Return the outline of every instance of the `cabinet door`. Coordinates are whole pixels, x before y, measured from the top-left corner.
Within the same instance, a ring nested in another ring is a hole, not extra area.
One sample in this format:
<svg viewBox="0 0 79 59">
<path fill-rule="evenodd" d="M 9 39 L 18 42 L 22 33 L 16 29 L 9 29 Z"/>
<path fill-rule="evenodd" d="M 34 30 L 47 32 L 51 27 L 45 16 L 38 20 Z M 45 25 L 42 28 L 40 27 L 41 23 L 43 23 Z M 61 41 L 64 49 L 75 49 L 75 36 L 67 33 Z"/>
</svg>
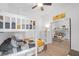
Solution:
<svg viewBox="0 0 79 59">
<path fill-rule="evenodd" d="M 30 21 L 30 25 L 29 23 L 30 27 L 31 30 L 33 26 L 32 23 L 33 23 L 31 19 Z"/>
<path fill-rule="evenodd" d="M 5 29 L 10 29 L 10 17 L 6 16 L 5 17 Z"/>
<path fill-rule="evenodd" d="M 16 19 L 13 17 L 11 20 L 11 27 L 12 29 L 16 29 Z"/>
<path fill-rule="evenodd" d="M 25 29 L 25 19 L 22 19 L 22 29 Z"/>
<path fill-rule="evenodd" d="M 37 22 L 33 21 L 33 29 L 35 29 L 35 25 L 37 25 L 35 23 Z"/>
<path fill-rule="evenodd" d="M 0 29 L 3 29 L 3 22 L 0 21 Z"/>
<path fill-rule="evenodd" d="M 17 29 L 21 29 L 21 19 L 18 18 L 17 21 Z"/>
<path fill-rule="evenodd" d="M 3 29 L 3 16 L 0 15 L 0 29 Z"/>
<path fill-rule="evenodd" d="M 30 21 L 26 19 L 26 29 L 30 29 Z"/>
</svg>

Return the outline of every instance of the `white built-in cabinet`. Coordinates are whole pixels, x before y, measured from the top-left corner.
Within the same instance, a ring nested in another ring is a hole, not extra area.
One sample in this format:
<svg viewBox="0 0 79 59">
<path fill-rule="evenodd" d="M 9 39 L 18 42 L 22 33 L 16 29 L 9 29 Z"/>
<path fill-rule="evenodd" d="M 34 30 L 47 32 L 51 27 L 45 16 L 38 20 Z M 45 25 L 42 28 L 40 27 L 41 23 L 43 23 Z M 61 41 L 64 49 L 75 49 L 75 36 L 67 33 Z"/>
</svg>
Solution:
<svg viewBox="0 0 79 59">
<path fill-rule="evenodd" d="M 36 40 L 35 35 L 36 21 L 37 20 L 28 18 L 25 16 L 13 14 L 10 13 L 0 12 L 0 32 L 13 32 L 11 33 L 16 32 L 20 32 L 18 31 L 22 32 L 23 32 L 23 31 L 27 33 L 27 31 L 34 31 L 30 33 L 34 33 L 34 40 L 35 38 Z M 31 52 L 30 48 L 29 50 L 24 50 L 27 52 L 22 52 L 22 50 L 20 54 L 20 52 L 15 54 L 16 55 L 21 55 L 26 53 L 30 51 Z M 35 51 L 35 55 L 37 55 L 37 54 L 36 41 L 35 43 L 35 47 L 31 50 L 34 50 Z M 13 54 L 12 53 L 12 55 L 13 55 Z"/>
<path fill-rule="evenodd" d="M 31 19 L 24 16 L 12 14 L 10 13 L 0 13 L 0 31 L 5 31 L 3 32 L 8 31 L 24 31 L 31 30 L 35 30 L 35 26 L 36 24 L 35 25 L 36 21 L 35 19 Z"/>
</svg>

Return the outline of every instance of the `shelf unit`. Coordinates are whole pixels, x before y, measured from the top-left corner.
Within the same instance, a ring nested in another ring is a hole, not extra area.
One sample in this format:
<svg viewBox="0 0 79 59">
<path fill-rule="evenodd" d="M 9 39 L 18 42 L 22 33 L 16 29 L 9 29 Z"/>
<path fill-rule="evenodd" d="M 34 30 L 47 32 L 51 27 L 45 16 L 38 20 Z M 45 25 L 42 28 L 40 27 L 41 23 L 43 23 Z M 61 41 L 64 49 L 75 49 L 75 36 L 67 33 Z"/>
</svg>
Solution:
<svg viewBox="0 0 79 59">
<path fill-rule="evenodd" d="M 35 19 L 26 18 L 25 16 L 19 15 L 8 13 L 0 13 L 0 30 L 1 32 L 4 31 L 2 32 L 11 31 L 9 32 L 14 31 L 24 31 L 35 30 L 35 29 L 36 25 L 35 27 L 36 23 L 35 25 L 36 21 Z"/>
</svg>

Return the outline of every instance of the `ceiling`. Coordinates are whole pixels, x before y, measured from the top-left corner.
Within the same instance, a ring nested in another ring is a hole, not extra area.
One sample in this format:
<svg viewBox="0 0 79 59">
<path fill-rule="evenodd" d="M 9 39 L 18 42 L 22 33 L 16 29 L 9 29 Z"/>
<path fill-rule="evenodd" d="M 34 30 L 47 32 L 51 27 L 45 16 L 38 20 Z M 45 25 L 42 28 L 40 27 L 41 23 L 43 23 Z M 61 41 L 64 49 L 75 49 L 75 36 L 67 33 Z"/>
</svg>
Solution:
<svg viewBox="0 0 79 59">
<path fill-rule="evenodd" d="M 49 11 L 51 7 L 49 6 L 43 6 L 45 10 L 43 11 L 41 11 L 41 9 L 39 7 L 34 9 L 31 8 L 35 5 L 37 4 L 35 3 L 5 3 L 1 4 L 0 2 L 0 10 L 3 11 L 14 13 L 18 14 L 22 14 L 25 15 L 31 13 L 31 14 L 35 14 L 39 13 L 37 14 L 45 12 L 49 9 Z"/>
<path fill-rule="evenodd" d="M 3 11 L 17 14 L 26 15 L 34 15 L 39 14 L 37 15 L 41 14 L 39 15 L 45 15 L 49 13 L 51 13 L 51 11 L 55 10 L 59 7 L 57 6 L 61 6 L 61 8 L 64 7 L 76 5 L 78 6 L 79 4 L 70 4 L 64 3 L 62 4 L 58 3 L 60 4 L 56 3 L 52 3 L 54 4 L 51 6 L 42 6 L 44 7 L 44 11 L 41 11 L 39 7 L 34 9 L 32 9 L 32 6 L 36 5 L 36 3 L 0 3 L 0 11 Z M 54 8 L 57 7 L 56 9 Z"/>
</svg>

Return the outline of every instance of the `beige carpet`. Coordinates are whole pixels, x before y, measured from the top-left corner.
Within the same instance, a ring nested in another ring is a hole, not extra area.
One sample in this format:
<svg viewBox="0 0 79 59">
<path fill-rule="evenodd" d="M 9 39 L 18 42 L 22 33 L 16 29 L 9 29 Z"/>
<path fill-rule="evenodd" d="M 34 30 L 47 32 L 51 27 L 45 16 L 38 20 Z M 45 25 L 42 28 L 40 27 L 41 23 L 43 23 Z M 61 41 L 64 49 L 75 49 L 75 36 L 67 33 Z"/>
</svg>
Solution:
<svg viewBox="0 0 79 59">
<path fill-rule="evenodd" d="M 66 40 L 65 40 L 61 42 L 55 41 L 52 43 L 47 45 L 47 50 L 42 52 L 38 53 L 38 56 L 64 56 L 68 55 L 68 54 L 70 50 L 70 45 L 68 41 Z"/>
</svg>

